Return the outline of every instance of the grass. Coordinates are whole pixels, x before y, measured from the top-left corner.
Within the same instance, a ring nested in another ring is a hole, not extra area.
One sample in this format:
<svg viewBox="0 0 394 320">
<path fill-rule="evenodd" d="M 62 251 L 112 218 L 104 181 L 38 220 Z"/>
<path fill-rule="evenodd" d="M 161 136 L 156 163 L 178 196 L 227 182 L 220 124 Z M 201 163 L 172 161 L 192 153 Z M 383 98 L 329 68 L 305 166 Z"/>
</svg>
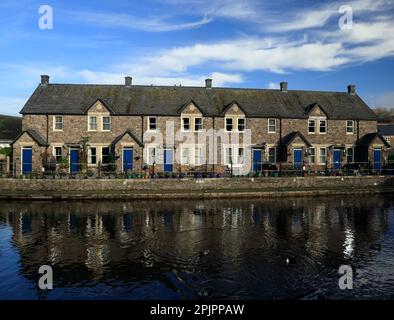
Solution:
<svg viewBox="0 0 394 320">
<path fill-rule="evenodd" d="M 20 133 L 22 129 L 22 118 L 13 116 L 0 115 L 0 140 L 14 140 Z"/>
</svg>

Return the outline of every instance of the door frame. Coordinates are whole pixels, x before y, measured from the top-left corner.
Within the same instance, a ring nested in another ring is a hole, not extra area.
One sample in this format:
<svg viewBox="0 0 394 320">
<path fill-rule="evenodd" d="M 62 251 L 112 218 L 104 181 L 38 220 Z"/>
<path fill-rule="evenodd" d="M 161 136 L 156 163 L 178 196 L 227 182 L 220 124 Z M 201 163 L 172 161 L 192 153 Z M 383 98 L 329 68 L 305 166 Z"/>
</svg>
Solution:
<svg viewBox="0 0 394 320">
<path fill-rule="evenodd" d="M 33 151 L 33 147 L 31 146 L 21 146 L 21 160 L 20 158 L 21 164 L 21 175 L 25 174 L 23 172 L 23 153 L 24 149 L 31 149 L 31 158 L 33 158 Z M 33 159 L 31 161 L 31 169 L 33 168 L 32 163 L 32 162 Z M 33 171 L 32 169 L 30 173 Z"/>
<path fill-rule="evenodd" d="M 132 168 L 131 170 L 133 170 L 133 164 L 134 148 L 131 146 L 122 146 L 122 172 L 124 173 L 127 173 L 127 171 L 125 172 L 124 169 L 124 153 L 125 149 L 131 150 L 132 152 L 132 157 L 131 162 L 132 160 L 131 164 Z"/>
<path fill-rule="evenodd" d="M 302 169 L 303 163 L 303 149 L 301 148 L 294 148 L 293 151 L 293 165 L 296 169 L 295 155 L 296 151 L 300 151 L 301 159 L 300 161 L 302 161 L 298 164 L 300 165 L 300 169 Z"/>
<path fill-rule="evenodd" d="M 78 153 L 78 170 L 79 168 L 79 148 L 74 148 L 76 147 L 71 148 L 70 146 L 69 151 L 69 174 L 74 174 L 71 171 L 72 166 L 71 159 L 71 152 L 72 150 L 76 150 Z"/>
<path fill-rule="evenodd" d="M 261 148 L 252 148 L 252 172 L 257 172 L 258 172 L 262 171 L 263 165 L 263 149 Z M 258 170 L 255 171 L 254 168 L 255 163 L 254 158 L 254 153 L 255 151 L 259 151 L 260 153 L 260 167 L 261 165 L 260 169 L 262 170 Z"/>
<path fill-rule="evenodd" d="M 174 168 L 174 152 L 173 148 L 164 148 L 163 151 L 163 171 L 166 172 L 173 172 Z M 166 152 L 168 149 L 171 153 L 171 169 L 172 169 L 171 171 L 167 171 L 165 170 L 166 164 Z"/>
<path fill-rule="evenodd" d="M 333 158 L 332 156 L 333 168 L 336 170 L 340 170 L 342 167 L 342 150 L 337 148 L 333 149 Z M 339 152 L 339 168 L 336 168 L 335 157 L 335 153 L 338 152 Z"/>
<path fill-rule="evenodd" d="M 373 148 L 373 169 L 376 170 L 381 171 L 382 169 L 382 149 L 380 148 Z M 375 163 L 375 152 L 378 151 L 380 156 L 379 164 L 379 168 L 376 168 L 375 165 L 376 161 Z"/>
</svg>

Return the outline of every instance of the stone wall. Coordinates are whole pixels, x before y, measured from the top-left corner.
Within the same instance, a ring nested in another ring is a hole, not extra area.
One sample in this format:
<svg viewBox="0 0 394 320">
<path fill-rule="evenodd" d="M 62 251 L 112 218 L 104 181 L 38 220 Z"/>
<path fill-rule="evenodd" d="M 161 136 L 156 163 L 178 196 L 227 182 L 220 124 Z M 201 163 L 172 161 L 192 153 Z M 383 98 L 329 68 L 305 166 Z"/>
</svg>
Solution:
<svg viewBox="0 0 394 320">
<path fill-rule="evenodd" d="M 229 178 L 207 179 L 155 179 L 151 180 L 145 179 L 59 179 L 55 180 L 45 179 L 0 179 L 0 194 L 4 195 L 13 193 L 38 194 L 54 193 L 60 196 L 69 193 L 81 193 L 88 195 L 97 192 L 101 194 L 137 192 L 141 192 L 153 194 L 168 194 L 202 192 L 221 193 L 219 192 L 228 193 L 259 192 L 295 191 L 310 190 L 318 192 L 322 190 L 341 190 L 351 192 L 367 188 L 394 187 L 394 177 L 372 176 L 366 176 L 362 177 L 288 177 L 276 178 L 272 177 L 266 178 Z"/>
</svg>

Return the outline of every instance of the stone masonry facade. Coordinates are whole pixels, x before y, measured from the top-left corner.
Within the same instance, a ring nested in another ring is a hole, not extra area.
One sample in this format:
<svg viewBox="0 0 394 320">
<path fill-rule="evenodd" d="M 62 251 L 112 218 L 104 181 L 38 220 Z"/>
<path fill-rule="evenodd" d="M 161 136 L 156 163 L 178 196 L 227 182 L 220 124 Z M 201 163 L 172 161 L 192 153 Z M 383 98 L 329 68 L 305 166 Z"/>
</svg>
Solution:
<svg viewBox="0 0 394 320">
<path fill-rule="evenodd" d="M 50 110 L 45 114 L 23 114 L 23 132 L 33 130 L 46 142 L 41 144 L 24 132 L 13 144 L 13 160 L 16 174 L 23 173 L 23 148 L 32 148 L 32 171 L 39 172 L 45 170 L 45 165 L 51 158 L 58 163 L 61 158 L 70 164 L 63 169 L 70 172 L 85 170 L 97 171 L 112 156 L 117 172 L 143 172 L 147 170 L 181 172 L 193 170 L 222 171 L 232 169 L 240 174 L 244 174 L 264 168 L 264 164 L 293 167 L 297 164 L 305 169 L 340 168 L 350 163 L 357 163 L 361 157 L 357 145 L 362 136 L 377 132 L 377 120 L 363 120 L 343 117 L 339 119 L 328 117 L 323 108 L 317 105 L 311 109 L 307 117 L 299 118 L 277 117 L 249 117 L 236 102 L 226 108 L 221 115 L 205 115 L 193 101 L 184 106 L 178 116 L 169 115 L 145 114 L 138 115 L 116 114 L 101 100 L 97 99 L 84 114 L 61 114 Z M 367 155 L 362 158 L 373 162 L 373 150 L 382 149 L 380 162 L 385 163 L 387 146 L 377 135 L 364 151 Z M 72 166 L 71 149 L 78 149 L 77 163 L 83 162 L 81 141 L 87 137 L 86 166 Z M 132 150 L 131 166 L 125 165 L 126 150 Z M 340 153 L 340 163 L 334 161 L 334 149 Z M 295 159 L 297 153 L 298 149 L 302 159 Z M 285 138 L 296 132 L 289 141 Z M 165 160 L 164 151 L 168 152 Z M 226 126 L 231 121 L 231 127 Z"/>
</svg>

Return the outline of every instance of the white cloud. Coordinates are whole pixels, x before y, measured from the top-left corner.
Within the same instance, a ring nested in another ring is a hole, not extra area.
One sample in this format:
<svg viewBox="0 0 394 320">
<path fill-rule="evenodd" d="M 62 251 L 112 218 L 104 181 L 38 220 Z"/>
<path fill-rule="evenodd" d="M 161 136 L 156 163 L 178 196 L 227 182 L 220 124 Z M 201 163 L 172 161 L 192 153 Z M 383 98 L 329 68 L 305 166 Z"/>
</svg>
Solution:
<svg viewBox="0 0 394 320">
<path fill-rule="evenodd" d="M 125 14 L 90 12 L 86 12 L 72 11 L 74 12 L 64 11 L 68 21 L 77 21 L 80 23 L 91 24 L 98 26 L 109 28 L 117 28 L 115 27 L 124 28 L 135 29 L 148 32 L 168 32 L 185 30 L 197 28 L 210 23 L 212 19 L 205 16 L 199 20 L 190 22 L 180 23 L 169 23 L 158 17 L 147 17 L 141 18 Z"/>
<path fill-rule="evenodd" d="M 24 98 L 16 97 L 6 97 L 0 96 L 0 114 L 13 115 L 14 115 L 18 114 L 28 99 L 28 97 Z"/>
<path fill-rule="evenodd" d="M 270 89 L 279 89 L 280 85 L 279 87 L 279 84 L 271 81 L 271 82 L 268 83 L 267 88 Z"/>
</svg>

